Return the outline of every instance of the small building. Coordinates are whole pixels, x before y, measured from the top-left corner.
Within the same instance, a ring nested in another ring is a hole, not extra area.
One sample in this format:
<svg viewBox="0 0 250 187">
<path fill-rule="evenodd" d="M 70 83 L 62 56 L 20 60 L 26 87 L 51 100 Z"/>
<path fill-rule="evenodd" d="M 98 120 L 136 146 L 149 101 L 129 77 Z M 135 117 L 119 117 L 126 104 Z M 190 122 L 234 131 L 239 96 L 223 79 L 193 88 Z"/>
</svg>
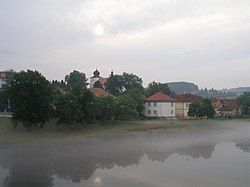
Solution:
<svg viewBox="0 0 250 187">
<path fill-rule="evenodd" d="M 145 99 L 145 110 L 144 112 L 145 116 L 152 117 L 160 117 L 174 119 L 175 117 L 175 104 L 176 100 L 173 98 L 161 92 L 159 92 Z"/>
<path fill-rule="evenodd" d="M 90 77 L 90 88 L 93 88 L 96 82 L 99 81 L 99 84 L 100 82 L 102 88 L 105 89 L 105 85 L 108 79 L 109 78 L 104 78 L 100 76 L 100 72 L 96 69 L 93 73 L 94 76 Z M 112 70 L 110 76 L 113 76 L 113 72 Z"/>
<path fill-rule="evenodd" d="M 2 88 L 4 84 L 6 84 L 5 80 L 6 76 L 6 73 L 2 71 L 1 73 L 0 71 L 0 90 Z"/>
<path fill-rule="evenodd" d="M 225 117 L 235 117 L 241 115 L 241 108 L 238 104 L 236 99 L 223 99 L 225 100 L 221 100 L 222 106 L 218 111 L 220 112 L 220 116 Z"/>
<path fill-rule="evenodd" d="M 89 91 L 93 93 L 95 96 L 100 97 L 110 97 L 108 96 L 115 98 L 117 98 L 115 96 L 107 92 L 103 89 L 99 88 L 90 88 Z"/>
<path fill-rule="evenodd" d="M 178 95 L 176 98 L 176 106 L 175 110 L 176 114 L 176 117 L 180 119 L 187 119 L 189 118 L 188 113 L 189 109 L 189 105 L 194 102 L 200 102 L 204 99 L 200 96 L 191 94 L 181 94 L 183 95 Z"/>
</svg>

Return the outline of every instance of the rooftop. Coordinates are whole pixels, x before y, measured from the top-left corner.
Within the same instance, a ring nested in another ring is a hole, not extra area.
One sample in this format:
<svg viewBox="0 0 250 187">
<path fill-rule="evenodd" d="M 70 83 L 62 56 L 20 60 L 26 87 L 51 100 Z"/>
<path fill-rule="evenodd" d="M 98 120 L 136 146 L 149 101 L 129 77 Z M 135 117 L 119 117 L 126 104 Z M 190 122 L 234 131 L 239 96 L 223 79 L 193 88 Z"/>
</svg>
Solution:
<svg viewBox="0 0 250 187">
<path fill-rule="evenodd" d="M 198 102 L 203 100 L 203 98 L 201 96 L 189 94 L 184 94 L 176 96 L 177 103 L 178 102 Z"/>
<path fill-rule="evenodd" d="M 156 94 L 152 95 L 145 99 L 147 101 L 160 101 L 171 102 L 175 102 L 176 100 L 169 96 L 161 92 L 157 92 Z"/>
<path fill-rule="evenodd" d="M 109 97 L 107 96 L 114 97 L 114 98 L 116 97 L 111 94 L 100 88 L 90 88 L 89 91 L 93 93 L 95 96 L 100 97 Z"/>
</svg>

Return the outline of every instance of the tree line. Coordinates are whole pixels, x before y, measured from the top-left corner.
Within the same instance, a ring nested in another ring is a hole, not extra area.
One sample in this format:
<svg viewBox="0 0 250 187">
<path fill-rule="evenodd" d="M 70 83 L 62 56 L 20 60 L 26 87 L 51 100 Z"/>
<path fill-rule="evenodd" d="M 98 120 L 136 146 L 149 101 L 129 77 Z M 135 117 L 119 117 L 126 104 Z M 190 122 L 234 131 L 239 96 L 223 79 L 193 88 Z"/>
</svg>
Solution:
<svg viewBox="0 0 250 187">
<path fill-rule="evenodd" d="M 105 90 L 114 96 L 102 97 L 97 97 L 87 89 L 88 83 L 85 74 L 76 70 L 65 76 L 65 80 L 60 81 L 54 80 L 50 82 L 40 72 L 28 70 L 16 73 L 8 82 L 0 92 L 0 109 L 8 109 L 7 105 L 11 104 L 11 110 L 13 117 L 13 121 L 15 125 L 22 124 L 27 127 L 36 126 L 43 127 L 50 119 L 57 119 L 57 125 L 86 124 L 83 122 L 90 122 L 96 120 L 102 121 L 109 120 L 126 120 L 143 118 L 144 102 L 145 97 L 151 95 L 160 91 L 168 95 L 175 96 L 175 93 L 170 90 L 167 83 L 152 82 L 148 84 L 147 88 L 144 88 L 142 79 L 137 75 L 130 73 L 124 73 L 120 75 L 112 75 L 107 81 L 105 85 Z M 189 115 L 196 117 L 214 117 L 214 112 L 210 99 L 206 99 L 198 103 L 192 103 L 190 106 Z M 246 93 L 238 99 L 242 106 L 244 115 L 249 115 L 250 98 L 249 93 Z M 103 88 L 101 84 L 97 83 L 93 87 Z"/>
<path fill-rule="evenodd" d="M 16 73 L 13 78 L 4 88 L 0 94 L 2 98 L 2 104 L 6 106 L 7 100 L 11 100 L 11 110 L 13 118 L 12 118 L 15 125 L 22 124 L 26 127 L 38 126 L 42 127 L 51 119 L 57 119 L 57 125 L 63 125 L 82 124 L 95 120 L 105 121 L 106 120 L 123 120 L 138 119 L 143 117 L 144 103 L 145 95 L 149 95 L 161 91 L 162 91 L 169 95 L 171 92 L 167 84 L 154 82 L 150 83 L 147 89 L 143 88 L 141 78 L 131 73 L 124 73 L 121 75 L 114 75 L 109 78 L 105 86 L 106 91 L 115 96 L 101 97 L 97 97 L 87 89 L 88 84 L 87 79 L 84 73 L 76 71 L 74 71 L 65 76 L 65 80 L 59 81 L 54 80 L 50 82 L 40 72 L 28 70 Z"/>
</svg>

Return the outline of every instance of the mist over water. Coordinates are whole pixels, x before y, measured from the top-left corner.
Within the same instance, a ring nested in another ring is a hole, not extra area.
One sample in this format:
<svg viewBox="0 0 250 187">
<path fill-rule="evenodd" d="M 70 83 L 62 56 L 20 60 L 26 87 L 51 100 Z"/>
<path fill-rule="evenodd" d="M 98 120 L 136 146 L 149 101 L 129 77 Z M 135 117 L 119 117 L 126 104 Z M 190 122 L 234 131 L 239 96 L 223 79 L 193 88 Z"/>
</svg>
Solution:
<svg viewBox="0 0 250 187">
<path fill-rule="evenodd" d="M 129 187 L 133 186 L 140 187 L 161 187 L 165 186 L 176 187 L 209 187 L 213 186 L 224 187 L 248 187 L 250 183 L 250 120 L 234 120 L 232 121 L 201 121 L 191 125 L 187 128 L 134 133 L 125 136 L 75 140 L 55 141 L 36 143 L 26 143 L 6 145 L 0 145 L 0 186 L 39 187 L 48 186 L 69 187 L 67 186 L 120 187 Z"/>
</svg>

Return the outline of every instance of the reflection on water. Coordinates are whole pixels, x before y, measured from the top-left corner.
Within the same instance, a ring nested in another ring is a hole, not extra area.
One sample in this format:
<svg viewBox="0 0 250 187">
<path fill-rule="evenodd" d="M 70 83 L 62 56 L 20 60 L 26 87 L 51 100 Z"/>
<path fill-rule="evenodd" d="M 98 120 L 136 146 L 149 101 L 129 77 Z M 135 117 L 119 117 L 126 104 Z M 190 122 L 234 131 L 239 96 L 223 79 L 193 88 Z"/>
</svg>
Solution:
<svg viewBox="0 0 250 187">
<path fill-rule="evenodd" d="M 229 121 L 221 123 L 207 126 L 193 127 L 185 129 L 180 129 L 147 133 L 139 133 L 122 137 L 93 139 L 80 141 L 39 143 L 11 145 L 4 145 L 0 146 L 0 185 L 9 187 L 16 186 L 20 187 L 71 186 L 99 186 L 112 187 L 129 186 L 150 187 L 154 186 L 158 187 L 165 186 L 177 187 L 182 186 L 196 186 L 200 187 L 217 186 L 247 187 L 250 183 L 250 138 L 249 134 L 250 130 L 250 124 L 246 121 L 235 121 L 233 123 Z"/>
</svg>

